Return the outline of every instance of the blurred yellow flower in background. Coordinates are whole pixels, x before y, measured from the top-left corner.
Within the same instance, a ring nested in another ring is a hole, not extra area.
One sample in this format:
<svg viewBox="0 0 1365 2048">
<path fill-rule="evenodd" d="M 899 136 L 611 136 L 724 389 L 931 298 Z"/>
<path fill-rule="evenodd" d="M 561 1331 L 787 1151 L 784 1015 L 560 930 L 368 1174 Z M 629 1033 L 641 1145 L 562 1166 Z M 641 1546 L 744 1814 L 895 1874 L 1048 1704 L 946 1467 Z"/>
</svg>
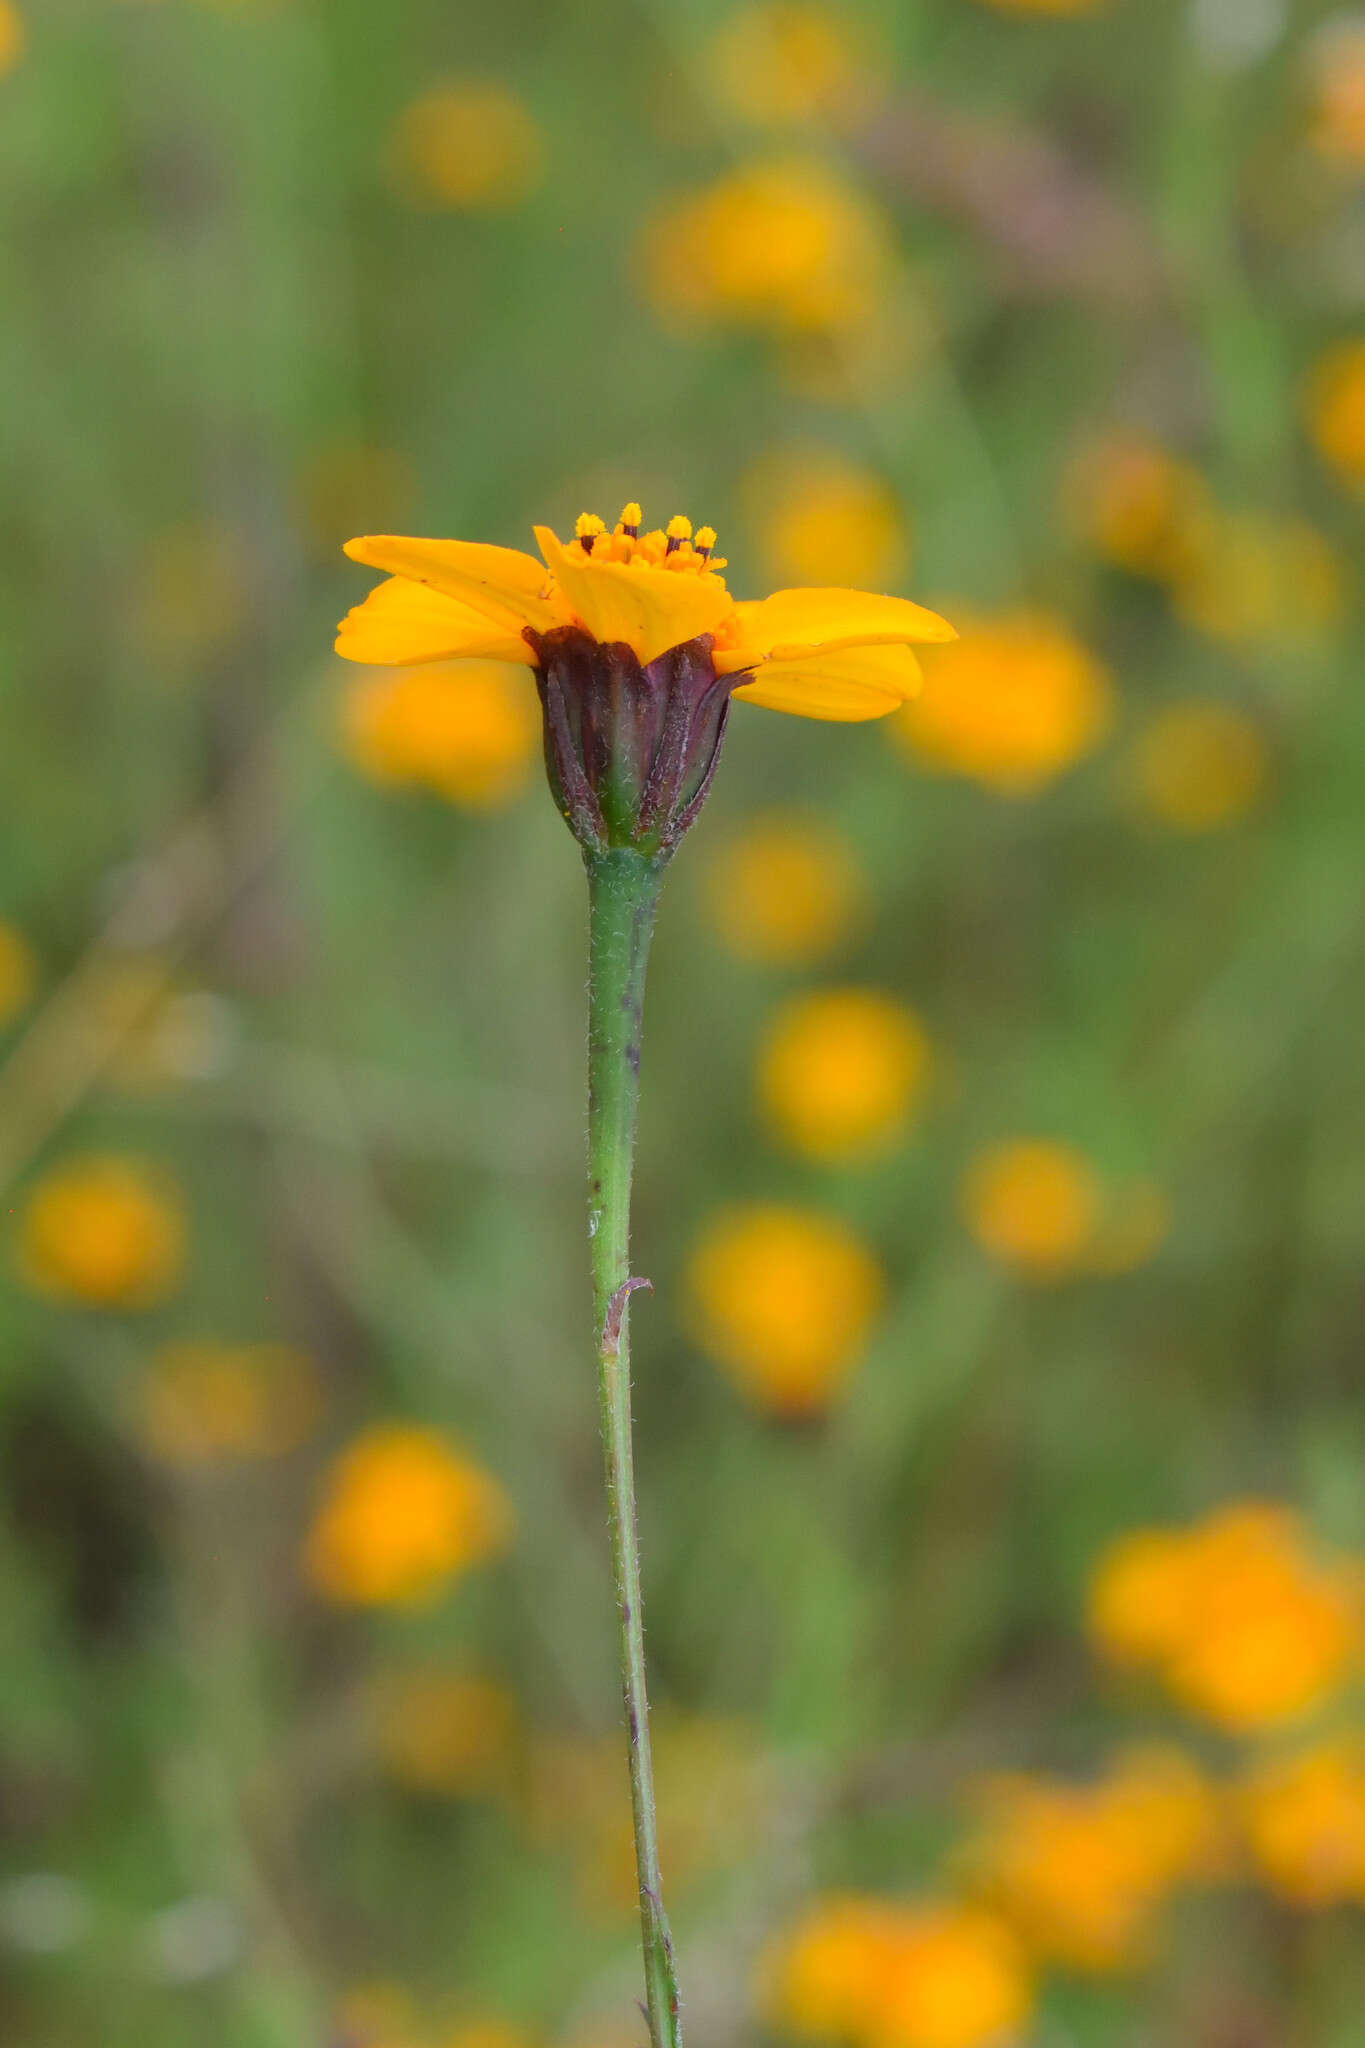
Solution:
<svg viewBox="0 0 1365 2048">
<path fill-rule="evenodd" d="M 511 1541 L 513 1525 L 511 1506 L 498 1482 L 464 1455 L 459 1446 L 436 1429 L 399 1422 L 371 1426 L 336 1458 L 327 1474 L 321 1502 L 305 1543 L 304 1566 L 316 1590 L 338 1602 L 353 1604 L 412 1603 L 435 1597 L 457 1575 L 499 1554 Z"/>
<path fill-rule="evenodd" d="M 391 169 L 400 194 L 416 205 L 471 213 L 498 212 L 518 206 L 535 190 L 543 177 L 545 148 L 541 127 L 523 100 L 502 82 L 483 78 L 455 78 L 428 89 L 404 109 L 395 125 L 390 148 Z"/>
<path fill-rule="evenodd" d="M 775 1204 L 728 1208 L 711 1219 L 694 1246 L 684 1277 L 689 1325 L 696 1340 L 755 1405 L 779 1416 L 800 1417 L 820 1412 L 841 1391 L 858 1360 L 886 1291 L 881 1268 L 856 1233 L 839 1217 Z"/>
<path fill-rule="evenodd" d="M 917 1015 L 897 999 L 871 988 L 844 987 L 793 995 L 771 1018 L 758 1055 L 758 1088 L 770 1127 L 793 1149 L 816 1159 L 839 1161 L 861 1158 L 889 1148 L 903 1132 L 927 1085 L 930 1065 L 929 1039 Z"/>
<path fill-rule="evenodd" d="M 1365 1905 L 1365 1738 L 1355 1735 L 1321 1742 L 1303 1751 L 1267 1759 L 1252 1767 L 1239 1790 L 1239 1812 L 1253 1864 L 1261 1880 L 1276 1894 L 1298 1908 L 1321 1908 L 1349 1902 Z"/>
<path fill-rule="evenodd" d="M 7 1024 L 25 1009 L 33 994 L 37 978 L 37 965 L 27 939 L 15 924 L 0 919 L 0 1026 Z"/>
<path fill-rule="evenodd" d="M 819 4 L 819 0 L 756 0 L 729 15 L 712 37 L 706 60 L 706 73 L 718 98 L 732 114 L 757 126 L 781 127 L 819 120 L 839 125 L 865 111 L 878 92 L 865 30 L 846 11 Z"/>
<path fill-rule="evenodd" d="M 1365 491 L 1365 340 L 1350 340 L 1330 349 L 1318 362 L 1308 382 L 1306 393 L 1308 423 L 1313 440 L 1324 460 L 1352 487 Z M 1365 125 L 1362 130 L 1362 162 L 1365 162 Z M 1365 89 L 1362 93 L 1362 120 L 1365 124 Z M 1362 63 L 1362 84 L 1365 88 L 1365 62 Z"/>
<path fill-rule="evenodd" d="M 868 320 L 888 286 L 891 261 L 886 227 L 872 202 L 832 166 L 819 160 L 795 157 L 743 164 L 702 189 L 665 204 L 646 225 L 642 249 L 645 282 L 651 301 L 662 316 L 685 321 L 728 321 L 788 334 L 856 329 Z"/>
<path fill-rule="evenodd" d="M 711 854 L 707 901 L 720 938 L 737 957 L 777 966 L 809 966 L 828 956 L 859 920 L 866 902 L 867 886 L 848 841 L 832 825 L 814 816 L 778 810 L 759 813 Z"/>
<path fill-rule="evenodd" d="M 1361 1659 L 1360 1574 L 1334 1559 L 1320 1559 L 1299 1516 L 1277 1503 L 1233 1502 L 1184 1530 L 1142 1529 L 1121 1538 L 1101 1555 L 1091 1579 L 1087 1623 L 1099 1650 L 1117 1665 L 1154 1668 L 1178 1703 L 1232 1734 L 1246 1734 L 1296 1720 L 1323 1705 L 1346 1683 Z"/>
<path fill-rule="evenodd" d="M 1069 469 L 1063 490 L 1070 521 L 1089 546 L 1105 560 L 1133 574 L 1164 581 L 1181 572 L 1212 510 L 1208 486 L 1198 470 L 1157 443 L 1137 434 L 1113 433 L 1083 448 Z"/>
<path fill-rule="evenodd" d="M 1225 1823 L 1218 1797 L 1193 1760 L 1177 1749 L 1162 1746 L 1122 1751 L 1104 1777 L 1086 1786 L 1019 1774 L 987 1780 L 978 1788 L 979 1828 L 964 1849 L 964 1869 L 1039 1955 L 1077 1970 L 1101 1973 L 1133 1967 L 1147 1959 L 1154 1940 L 1157 1911 L 1178 1885 L 1219 1875 L 1226 1859 Z"/>
<path fill-rule="evenodd" d="M 1343 574 L 1339 558 L 1322 534 L 1305 519 L 1241 511 L 1218 513 L 1205 527 L 1201 542 L 1172 586 L 1175 608 L 1186 623 L 1212 638 L 1239 646 L 1293 646 L 1312 642 L 1337 624 L 1344 608 Z"/>
<path fill-rule="evenodd" d="M 654 1749 L 660 1840 L 671 1889 L 684 1890 L 714 1871 L 733 1866 L 768 1823 L 769 1792 L 764 1759 L 751 1730 L 739 1720 L 682 1714 L 665 1709 L 655 1716 Z M 581 1904 L 594 1915 L 626 1916 L 639 1902 L 629 1805 L 623 1797 L 619 1751 L 612 1741 L 548 1736 L 541 1738 L 518 1785 L 526 1800 L 525 1818 L 534 1840 L 571 1853 Z"/>
<path fill-rule="evenodd" d="M 414 1668 L 390 1675 L 380 1689 L 376 1735 L 379 1756 L 389 1774 L 407 1789 L 458 1799 L 483 1799 L 507 1791 L 518 1766 L 523 1742 L 519 1704 L 507 1687 L 491 1679 L 430 1666 Z"/>
<path fill-rule="evenodd" d="M 171 1464 L 190 1468 L 228 1458 L 271 1458 L 285 1454 L 309 1437 L 322 1412 L 322 1388 L 314 1360 L 291 1346 L 271 1343 L 233 1344 L 205 1337 L 166 1344 L 151 1358 L 138 1390 L 137 1421 L 140 1438 L 152 1454 Z"/>
<path fill-rule="evenodd" d="M 1104 1196 L 1101 1178 L 1085 1156 L 1069 1145 L 1042 1139 L 1017 1139 L 997 1144 L 977 1157 L 964 1179 L 962 1194 L 964 1213 L 975 1238 L 995 1257 L 1034 1279 L 1049 1280 L 1081 1268 L 1103 1211 Z"/>
<path fill-rule="evenodd" d="M 1135 741 L 1128 765 L 1131 793 L 1142 812 L 1154 822 L 1177 832 L 1200 833 L 1237 821 L 1253 808 L 1265 788 L 1269 771 L 1269 752 L 1262 727 L 1242 710 L 1211 700 L 1191 700 L 1158 710 Z"/>
<path fill-rule="evenodd" d="M 1114 692 L 1107 672 L 1060 619 L 1043 613 L 1021 612 L 964 622 L 959 642 L 925 660 L 923 690 L 888 721 L 892 736 L 914 759 L 940 771 L 970 777 L 1007 794 L 1024 795 L 1038 791 L 1098 744 L 1112 720 Z"/>
<path fill-rule="evenodd" d="M 343 737 L 349 757 L 369 778 L 384 784 L 425 788 L 467 809 L 488 809 L 506 802 L 523 788 L 541 745 L 541 720 L 535 692 L 525 668 L 495 660 L 462 660 L 361 675 L 347 686 L 343 704 Z"/>
<path fill-rule="evenodd" d="M 1031 1976 L 1022 1946 L 1001 1918 L 976 1906 L 934 1901 L 907 1903 L 836 1895 L 819 1901 L 774 1943 L 760 1965 L 760 1998 L 779 2028 L 800 2038 L 829 2038 L 861 2048 L 997 2048 L 1015 2038 L 1028 2019 L 1034 1999 Z"/>
<path fill-rule="evenodd" d="M 16 7 L 11 4 L 11 0 L 0 0 L 0 77 L 17 64 L 26 49 L 27 36 L 24 21 Z"/>
<path fill-rule="evenodd" d="M 909 556 L 907 524 L 896 496 L 882 476 L 834 450 L 813 446 L 772 450 L 755 463 L 741 481 L 741 496 L 765 579 L 776 586 L 841 584 L 878 589 L 890 588 L 904 572 Z"/>
<path fill-rule="evenodd" d="M 1323 23 L 1309 45 L 1310 89 L 1312 101 L 1310 135 L 1315 148 L 1325 157 L 1349 168 L 1365 167 L 1365 20 L 1352 11 Z"/>
<path fill-rule="evenodd" d="M 168 1173 L 141 1161 L 113 1155 L 92 1155 L 72 1160 L 46 1174 L 29 1196 L 20 1219 L 19 1253 L 21 1272 L 30 1285 L 44 1293 L 92 1307 L 133 1310 L 152 1306 L 164 1299 L 178 1283 L 184 1265 L 186 1228 L 182 1197 Z"/>
</svg>

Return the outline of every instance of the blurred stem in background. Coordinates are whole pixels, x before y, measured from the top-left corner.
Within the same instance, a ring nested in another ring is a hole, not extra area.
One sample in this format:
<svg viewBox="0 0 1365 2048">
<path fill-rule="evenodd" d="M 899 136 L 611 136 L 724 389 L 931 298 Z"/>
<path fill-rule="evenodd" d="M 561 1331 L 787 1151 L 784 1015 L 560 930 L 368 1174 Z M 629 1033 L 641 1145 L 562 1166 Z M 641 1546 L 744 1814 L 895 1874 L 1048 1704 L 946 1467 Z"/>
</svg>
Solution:
<svg viewBox="0 0 1365 2048">
<path fill-rule="evenodd" d="M 629 1217 L 636 1126 L 644 982 L 665 860 L 621 846 L 586 857 L 590 907 L 589 1025 L 589 1227 L 609 1524 L 620 1630 L 620 1649 L 651 2048 L 676 2048 L 681 2039 L 678 1989 L 669 1927 L 663 1908 L 645 1670 L 641 1581 L 633 1470 L 628 1321 L 630 1292 L 649 1283 L 629 1275 Z"/>
</svg>

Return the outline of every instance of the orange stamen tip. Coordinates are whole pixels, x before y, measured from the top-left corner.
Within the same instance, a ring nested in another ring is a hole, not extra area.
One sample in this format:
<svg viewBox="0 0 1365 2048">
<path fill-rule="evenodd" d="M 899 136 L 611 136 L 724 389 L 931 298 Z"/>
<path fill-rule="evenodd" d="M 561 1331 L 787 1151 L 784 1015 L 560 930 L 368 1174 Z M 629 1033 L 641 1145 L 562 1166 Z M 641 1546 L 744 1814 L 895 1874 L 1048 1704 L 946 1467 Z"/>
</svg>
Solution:
<svg viewBox="0 0 1365 2048">
<path fill-rule="evenodd" d="M 668 521 L 666 529 L 667 536 L 670 540 L 681 541 L 691 539 L 693 531 L 692 522 L 686 517 L 682 515 L 676 515 Z"/>
<path fill-rule="evenodd" d="M 595 514 L 582 513 L 575 522 L 575 535 L 579 539 L 595 538 L 606 531 L 605 522 Z"/>
<path fill-rule="evenodd" d="M 623 509 L 617 526 L 633 537 L 637 534 L 643 518 L 642 507 L 632 500 Z"/>
<path fill-rule="evenodd" d="M 715 547 L 717 536 L 716 530 L 708 525 L 704 525 L 696 530 L 694 539 L 697 550 L 703 552 L 707 552 Z"/>
</svg>

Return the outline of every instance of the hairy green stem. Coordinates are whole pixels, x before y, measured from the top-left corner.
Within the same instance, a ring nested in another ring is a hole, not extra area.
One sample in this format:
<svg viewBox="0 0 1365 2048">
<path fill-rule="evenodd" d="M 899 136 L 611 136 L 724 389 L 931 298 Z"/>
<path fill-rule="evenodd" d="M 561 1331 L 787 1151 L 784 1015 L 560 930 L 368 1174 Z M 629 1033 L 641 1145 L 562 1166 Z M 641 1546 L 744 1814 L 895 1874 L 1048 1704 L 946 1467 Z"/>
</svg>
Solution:
<svg viewBox="0 0 1365 2048">
<path fill-rule="evenodd" d="M 599 1366 L 599 1391 L 610 1535 L 616 1591 L 648 2014 L 652 2048 L 680 2048 L 679 1990 L 662 1895 L 646 1684 L 639 1552 L 633 1472 L 628 1329 L 629 1297 L 635 1287 L 648 1285 L 629 1274 L 629 1225 L 645 971 L 664 863 L 626 847 L 587 856 L 590 908 L 589 1028 L 589 1231 Z"/>
</svg>

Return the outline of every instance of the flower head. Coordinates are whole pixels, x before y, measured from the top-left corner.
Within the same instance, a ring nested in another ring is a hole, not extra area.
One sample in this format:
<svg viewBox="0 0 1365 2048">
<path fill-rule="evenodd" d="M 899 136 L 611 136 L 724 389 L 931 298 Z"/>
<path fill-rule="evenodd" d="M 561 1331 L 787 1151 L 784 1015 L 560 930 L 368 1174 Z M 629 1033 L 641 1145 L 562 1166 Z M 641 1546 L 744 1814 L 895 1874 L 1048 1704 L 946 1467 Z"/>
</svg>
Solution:
<svg viewBox="0 0 1365 2048">
<path fill-rule="evenodd" d="M 863 110 L 875 93 L 874 76 L 865 47 L 847 13 L 810 0 L 750 0 L 722 22 L 708 53 L 708 69 L 718 95 L 735 115 L 758 126 L 778 127 L 821 119 L 838 123 Z"/>
<path fill-rule="evenodd" d="M 201 1337 L 165 1345 L 151 1360 L 140 1389 L 138 1418 L 141 1437 L 153 1455 L 184 1469 L 233 1458 L 271 1458 L 288 1452 L 307 1437 L 321 1412 L 321 1391 L 316 1367 L 307 1355 L 282 1344 L 234 1344 Z"/>
<path fill-rule="evenodd" d="M 698 1340 L 757 1406 L 780 1416 L 803 1417 L 823 1411 L 853 1370 L 884 1296 L 882 1270 L 861 1240 L 839 1219 L 803 1209 L 761 1204 L 725 1210 L 711 1220 L 695 1245 L 687 1272 L 691 1322 Z"/>
<path fill-rule="evenodd" d="M 942 772 L 967 776 L 1007 794 L 1027 795 L 1041 789 L 1097 745 L 1112 720 L 1113 692 L 1107 672 L 1059 618 L 1021 611 L 972 623 L 961 642 L 935 659 L 926 674 L 923 690 L 892 723 L 892 734 L 915 757 Z"/>
<path fill-rule="evenodd" d="M 377 1739 L 381 1760 L 394 1779 L 410 1790 L 456 1799 L 479 1799 L 505 1790 L 516 1767 L 521 1740 L 520 1715 L 515 1697 L 497 1681 L 435 1666 L 418 1666 L 393 1675 L 382 1686 L 378 1707 Z"/>
<path fill-rule="evenodd" d="M 859 917 L 867 887 L 848 842 L 832 825 L 813 817 L 771 810 L 755 817 L 713 856 L 709 878 L 709 897 L 713 920 L 725 945 L 738 957 L 769 965 L 798 966 L 811 965 L 833 951 Z"/>
<path fill-rule="evenodd" d="M 1264 788 L 1269 770 L 1268 748 L 1261 726 L 1243 711 L 1214 701 L 1194 699 L 1168 706 L 1155 715 L 1137 740 L 1130 761 L 1131 793 L 1142 812 L 1156 824 L 1178 833 L 1204 833 L 1235 822 L 1254 807 Z"/>
<path fill-rule="evenodd" d="M 763 1107 L 773 1128 L 797 1151 L 818 1159 L 841 1160 L 870 1156 L 894 1144 L 923 1095 L 930 1067 L 929 1040 L 918 1018 L 903 1004 L 875 989 L 848 987 L 814 991 L 790 999 L 771 1020 L 759 1057 L 759 1084 Z"/>
<path fill-rule="evenodd" d="M 1221 1817 L 1214 1792 L 1191 1759 L 1175 1748 L 1151 1748 L 1126 1751 L 1103 1778 L 1086 1785 L 1020 1775 L 989 1780 L 977 1790 L 981 1825 L 965 1851 L 965 1866 L 977 1886 L 1010 1920 L 1036 1952 L 1077 1970 L 1099 1973 L 1122 1969 L 1143 1960 L 1152 1943 L 1157 1910 L 1176 1885 L 1214 1873 L 1223 1853 Z"/>
<path fill-rule="evenodd" d="M 373 536 L 348 543 L 347 554 L 390 575 L 340 626 L 337 649 L 353 661 L 401 666 L 468 659 L 520 662 L 533 670 L 541 699 L 550 782 L 564 815 L 586 850 L 630 844 L 651 852 L 669 852 L 696 815 L 712 777 L 732 698 L 824 720 L 855 721 L 882 716 L 913 696 L 920 679 L 912 644 L 955 637 L 944 620 L 905 599 L 833 588 L 782 590 L 758 602 L 735 601 L 725 586 L 714 530 L 677 516 L 663 529 L 643 532 L 641 508 L 631 503 L 611 530 L 595 515 L 582 514 L 568 543 L 543 526 L 535 530 L 543 559 L 483 543 Z"/>
<path fill-rule="evenodd" d="M 0 77 L 17 64 L 24 52 L 27 40 L 27 33 L 23 18 L 11 0 L 0 0 Z"/>
<path fill-rule="evenodd" d="M 1365 491 L 1365 340 L 1355 339 L 1340 344 L 1328 351 L 1315 366 L 1306 392 L 1308 420 L 1312 438 L 1323 458 L 1353 490 Z M 1362 95 L 1362 118 L 1365 123 L 1365 91 Z M 1362 30 L 1362 55 L 1365 59 L 1365 34 Z M 1365 160 L 1365 135 L 1362 136 L 1362 160 Z M 1361 79 L 1365 82 L 1365 60 Z"/>
<path fill-rule="evenodd" d="M 458 1574 L 499 1553 L 511 1539 L 511 1508 L 499 1484 L 437 1430 L 395 1422 L 369 1428 L 338 1457 L 328 1474 L 320 1506 L 308 1536 L 304 1560 L 308 1578 L 325 1596 L 343 1603 L 365 1605 L 419 1602 L 434 1596 Z"/>
<path fill-rule="evenodd" d="M 31 948 L 21 931 L 12 923 L 0 919 L 0 1026 L 7 1024 L 24 1009 L 31 997 L 37 978 L 37 968 Z"/>
<path fill-rule="evenodd" d="M 472 213 L 499 212 L 516 206 L 533 191 L 543 173 L 544 145 L 540 128 L 526 104 L 498 80 L 478 78 L 457 78 L 435 85 L 411 102 L 399 117 L 392 140 L 392 169 L 399 191 L 416 205 Z"/>
<path fill-rule="evenodd" d="M 760 1967 L 764 2002 L 783 2031 L 800 2038 L 826 2038 L 864 2048 L 995 2048 L 1018 2035 L 1032 2008 L 1032 1984 L 1023 1949 L 1005 1922 L 982 1907 L 938 1901 L 907 1902 L 837 1895 L 819 1900 L 774 1943 Z"/>
<path fill-rule="evenodd" d="M 1138 1530 L 1120 1539 L 1101 1557 L 1090 1586 L 1088 1624 L 1101 1650 L 1116 1664 L 1155 1669 L 1181 1705 L 1231 1733 L 1243 1734 L 1292 1722 L 1322 1705 L 1344 1684 L 1360 1651 L 1360 1588 L 1353 1573 L 1334 1560 L 1318 1558 L 1296 1514 L 1274 1503 L 1234 1502 L 1186 1530 Z"/>
<path fill-rule="evenodd" d="M 1238 1809 L 1253 1865 L 1271 1890 L 1296 1907 L 1321 1908 L 1345 1902 L 1365 1904 L 1365 1742 L 1357 1735 L 1320 1742 L 1305 1750 L 1264 1760 L 1250 1770 L 1239 1789 Z"/>
<path fill-rule="evenodd" d="M 168 1177 L 135 1159 L 98 1155 L 71 1161 L 53 1171 L 34 1188 L 21 1217 L 19 1252 L 22 1271 L 30 1284 L 42 1292 L 92 1307 L 128 1310 L 152 1306 L 169 1294 L 179 1279 L 184 1259 L 185 1223 L 180 1194 Z"/>
<path fill-rule="evenodd" d="M 348 753 L 364 773 L 378 783 L 429 789 L 463 808 L 484 811 L 505 802 L 521 788 L 538 746 L 539 716 L 527 671 L 504 662 L 469 660 L 359 676 L 346 695 L 343 710 L 343 736 Z"/>
</svg>

